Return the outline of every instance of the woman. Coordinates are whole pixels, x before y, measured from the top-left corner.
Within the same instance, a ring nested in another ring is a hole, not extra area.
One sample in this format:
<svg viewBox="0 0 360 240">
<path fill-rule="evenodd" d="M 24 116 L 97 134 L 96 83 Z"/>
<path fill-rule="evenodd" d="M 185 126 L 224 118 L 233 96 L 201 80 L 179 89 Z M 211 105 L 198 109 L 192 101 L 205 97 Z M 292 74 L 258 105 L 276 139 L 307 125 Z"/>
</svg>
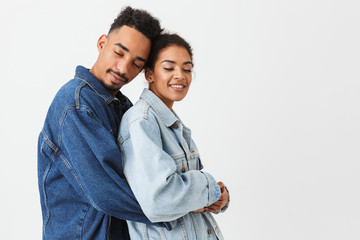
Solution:
<svg viewBox="0 0 360 240">
<path fill-rule="evenodd" d="M 132 239 L 223 239 L 222 233 L 210 212 L 217 210 L 228 202 L 228 192 L 222 184 L 218 184 L 210 174 L 199 171 L 202 167 L 198 151 L 191 137 L 191 132 L 181 121 L 172 109 L 174 102 L 182 100 L 188 92 L 192 79 L 192 71 L 193 65 L 191 47 L 185 40 L 175 34 L 164 34 L 154 41 L 145 74 L 145 78 L 149 83 L 149 89 L 144 89 L 139 101 L 125 114 L 121 122 L 120 135 L 118 140 L 123 156 L 124 173 L 128 182 L 145 214 L 153 222 L 170 222 L 173 229 L 170 231 L 164 228 L 128 221 L 130 235 Z"/>
</svg>

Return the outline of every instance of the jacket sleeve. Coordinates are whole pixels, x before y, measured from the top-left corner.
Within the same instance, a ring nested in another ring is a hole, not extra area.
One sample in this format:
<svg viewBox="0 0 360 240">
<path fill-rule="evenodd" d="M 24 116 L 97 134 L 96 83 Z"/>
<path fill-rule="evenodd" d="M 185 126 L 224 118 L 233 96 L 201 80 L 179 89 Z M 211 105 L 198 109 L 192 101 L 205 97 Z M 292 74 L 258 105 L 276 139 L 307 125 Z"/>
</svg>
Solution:
<svg viewBox="0 0 360 240">
<path fill-rule="evenodd" d="M 147 223 L 150 223 L 142 211 L 123 175 L 122 167 L 121 154 L 115 139 L 112 135 L 95 116 L 90 109 L 76 109 L 74 108 L 67 111 L 60 124 L 60 130 L 61 132 L 59 142 L 60 147 L 53 159 L 59 169 L 71 184 L 83 198 L 87 200 L 95 209 L 109 215 L 122 219 Z"/>
<path fill-rule="evenodd" d="M 138 119 L 129 125 L 129 136 L 119 141 L 123 154 L 124 168 L 124 172 L 131 188 L 140 204 L 146 216 L 153 222 L 166 221 L 171 221 L 183 216 L 189 212 L 210 205 L 218 200 L 221 193 L 216 181 L 210 174 L 202 172 L 198 170 L 192 170 L 180 174 L 176 172 L 176 165 L 172 157 L 165 152 L 162 148 L 161 134 L 155 124 L 146 119 Z"/>
</svg>

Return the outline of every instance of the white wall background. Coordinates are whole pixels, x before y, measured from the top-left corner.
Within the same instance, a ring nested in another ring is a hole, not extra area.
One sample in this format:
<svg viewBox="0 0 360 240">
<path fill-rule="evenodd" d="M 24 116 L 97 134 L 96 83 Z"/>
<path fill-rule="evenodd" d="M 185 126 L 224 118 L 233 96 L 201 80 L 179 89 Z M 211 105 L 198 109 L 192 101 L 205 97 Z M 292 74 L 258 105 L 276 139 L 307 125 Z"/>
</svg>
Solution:
<svg viewBox="0 0 360 240">
<path fill-rule="evenodd" d="M 146 9 L 159 18 L 165 28 L 178 33 L 188 40 L 194 48 L 196 76 L 188 97 L 182 102 L 175 105 L 175 109 L 187 125 L 192 128 L 194 138 L 199 148 L 206 170 L 227 184 L 231 193 L 231 205 L 228 212 L 216 217 L 227 239 L 263 240 L 314 239 L 360 239 L 360 148 L 360 113 L 359 109 L 360 97 L 360 2 L 356 0 L 282 0 L 164 1 L 131 0 L 126 1 L 22 0 L 0 1 L 0 65 L 1 69 L 0 88 L 0 185 L 1 193 L 0 202 L 1 212 L 0 239 L 41 239 L 41 215 L 37 185 L 36 143 L 48 108 L 57 90 L 73 76 L 76 65 L 92 66 L 97 56 L 96 43 L 99 36 L 107 32 L 111 23 L 123 6 L 128 5 Z M 134 102 L 144 86 L 144 79 L 142 74 L 123 90 Z"/>
</svg>

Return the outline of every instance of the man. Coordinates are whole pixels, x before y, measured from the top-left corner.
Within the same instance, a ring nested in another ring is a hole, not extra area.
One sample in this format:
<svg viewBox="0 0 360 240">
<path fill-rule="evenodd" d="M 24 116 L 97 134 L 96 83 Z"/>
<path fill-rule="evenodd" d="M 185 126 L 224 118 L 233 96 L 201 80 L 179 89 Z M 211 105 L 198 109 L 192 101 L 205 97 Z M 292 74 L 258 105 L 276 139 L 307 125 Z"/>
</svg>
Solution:
<svg viewBox="0 0 360 240">
<path fill-rule="evenodd" d="M 143 213 L 125 180 L 122 170 L 121 155 L 116 143 L 119 125 L 122 115 L 133 104 L 118 90 L 136 77 L 143 68 L 149 55 L 152 40 L 160 34 L 162 30 L 158 20 L 145 11 L 128 7 L 122 10 L 111 26 L 109 33 L 100 37 L 97 44 L 99 53 L 98 58 L 90 70 L 81 66 L 77 66 L 75 77 L 63 86 L 56 95 L 50 107 L 38 141 L 38 178 L 43 220 L 43 239 L 129 239 L 126 222 L 122 219 L 150 223 Z"/>
</svg>

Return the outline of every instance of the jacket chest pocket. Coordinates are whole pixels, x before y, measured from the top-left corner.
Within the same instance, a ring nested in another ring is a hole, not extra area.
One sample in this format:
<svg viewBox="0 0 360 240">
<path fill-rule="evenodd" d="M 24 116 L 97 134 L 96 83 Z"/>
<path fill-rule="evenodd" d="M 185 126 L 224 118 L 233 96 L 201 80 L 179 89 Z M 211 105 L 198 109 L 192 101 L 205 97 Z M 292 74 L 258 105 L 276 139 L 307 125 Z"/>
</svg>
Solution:
<svg viewBox="0 0 360 240">
<path fill-rule="evenodd" d="M 188 167 L 187 166 L 188 164 L 186 159 L 185 154 L 181 154 L 181 155 L 172 156 L 173 160 L 175 161 L 176 167 L 176 173 L 180 174 L 185 172 L 188 171 Z"/>
<path fill-rule="evenodd" d="M 198 150 L 192 139 L 187 141 L 181 136 L 176 137 L 171 139 L 171 141 L 167 141 L 165 146 L 163 146 L 165 151 L 172 157 L 176 164 L 176 172 L 179 174 L 186 172 L 190 170 L 198 170 L 202 169 L 202 167 L 199 155 Z"/>
<path fill-rule="evenodd" d="M 190 170 L 200 170 L 202 167 L 199 156 L 197 155 L 190 155 L 187 160 L 187 158 L 185 154 L 183 152 L 183 154 L 175 156 L 173 156 L 173 158 L 176 164 L 176 172 L 179 174 L 184 173 Z"/>
</svg>

